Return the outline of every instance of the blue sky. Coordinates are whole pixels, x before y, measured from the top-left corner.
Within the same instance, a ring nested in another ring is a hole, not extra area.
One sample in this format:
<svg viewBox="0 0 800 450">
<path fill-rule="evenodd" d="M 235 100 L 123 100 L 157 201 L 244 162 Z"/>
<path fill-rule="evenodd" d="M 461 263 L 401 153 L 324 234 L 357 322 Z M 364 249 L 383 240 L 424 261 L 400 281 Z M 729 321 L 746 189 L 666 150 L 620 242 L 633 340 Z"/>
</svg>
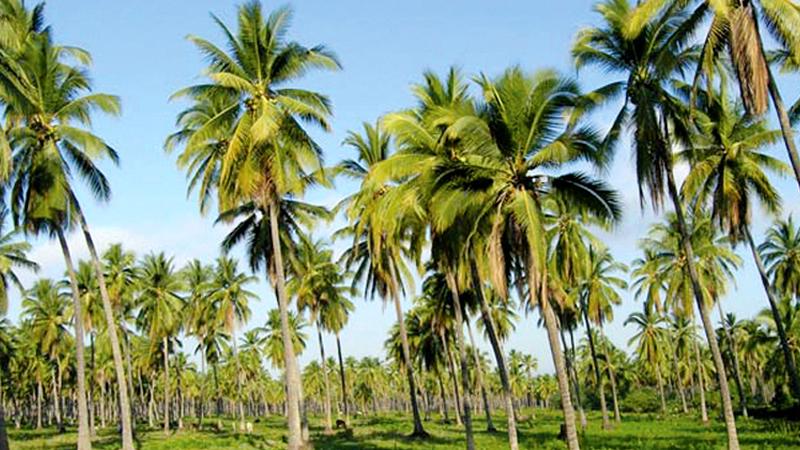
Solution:
<svg viewBox="0 0 800 450">
<path fill-rule="evenodd" d="M 165 137 L 174 130 L 174 119 L 182 105 L 167 100 L 179 88 L 201 81 L 202 57 L 186 39 L 190 33 L 221 43 L 220 34 L 208 14 L 212 12 L 230 24 L 234 23 L 236 3 L 205 0 L 134 1 L 60 0 L 47 3 L 46 14 L 58 41 L 90 50 L 94 58 L 93 75 L 96 90 L 121 96 L 123 110 L 121 118 L 96 118 L 94 129 L 121 153 L 121 168 L 105 166 L 115 193 L 109 205 L 84 204 L 98 244 L 120 242 L 141 255 L 153 250 L 168 252 L 180 264 L 195 256 L 209 261 L 217 255 L 225 226 L 213 226 L 213 217 L 200 217 L 194 197 L 186 199 L 184 174 L 177 170 L 173 155 L 165 155 L 162 149 Z M 406 1 L 307 0 L 290 4 L 296 13 L 289 37 L 307 45 L 324 43 L 338 54 L 344 69 L 337 73 L 312 74 L 299 84 L 329 94 L 335 110 L 332 133 L 313 132 L 331 163 L 352 155 L 341 143 L 347 131 L 390 111 L 413 104 L 409 85 L 419 80 L 425 68 L 441 72 L 455 64 L 468 76 L 482 72 L 492 76 L 515 63 L 527 70 L 554 68 L 572 74 L 568 52 L 577 29 L 597 21 L 590 1 L 566 0 L 555 2 L 507 1 Z M 627 263 L 637 256 L 636 243 L 654 219 L 650 212 L 640 212 L 628 148 L 622 145 L 608 179 L 622 194 L 627 206 L 624 222 L 612 233 L 602 236 L 618 259 Z M 342 336 L 345 353 L 356 356 L 383 355 L 383 342 L 394 317 L 393 309 L 355 297 L 356 310 Z M 746 262 L 739 272 L 738 285 L 725 300 L 725 307 L 739 316 L 750 316 L 766 305 L 756 272 L 744 248 L 739 249 Z M 552 370 L 545 332 L 537 328 L 535 315 L 520 318 L 515 335 L 506 346 L 536 355 L 542 371 Z M 60 277 L 64 266 L 56 244 L 36 240 L 33 255 L 42 266 L 41 276 Z M 607 334 L 623 347 L 632 333 L 621 326 L 625 316 L 641 307 L 629 292 L 624 294 L 625 300 Z M 270 289 L 261 282 L 255 289 L 262 299 L 252 305 L 253 315 L 248 327 L 262 325 L 268 309 L 276 305 Z M 342 182 L 333 190 L 313 192 L 307 200 L 330 206 L 352 190 L 353 186 Z M 788 180 L 777 181 L 788 210 L 800 211 L 797 186 Z M 611 80 L 607 75 L 588 71 L 581 73 L 581 82 L 587 89 Z M 783 80 L 785 101 L 791 102 L 797 97 L 798 85 L 792 80 Z M 311 339 L 301 362 L 318 356 L 316 339 Z M 73 235 L 74 254 L 86 256 L 82 240 Z M 606 127 L 610 118 L 607 110 L 594 118 L 599 127 Z M 19 314 L 19 297 L 14 295 L 9 316 L 14 320 Z M 769 219 L 755 217 L 755 232 L 759 237 Z M 785 160 L 784 148 L 775 148 L 772 153 Z M 268 9 L 285 3 L 264 2 Z M 329 229 L 318 229 L 319 236 L 329 234 Z"/>
</svg>

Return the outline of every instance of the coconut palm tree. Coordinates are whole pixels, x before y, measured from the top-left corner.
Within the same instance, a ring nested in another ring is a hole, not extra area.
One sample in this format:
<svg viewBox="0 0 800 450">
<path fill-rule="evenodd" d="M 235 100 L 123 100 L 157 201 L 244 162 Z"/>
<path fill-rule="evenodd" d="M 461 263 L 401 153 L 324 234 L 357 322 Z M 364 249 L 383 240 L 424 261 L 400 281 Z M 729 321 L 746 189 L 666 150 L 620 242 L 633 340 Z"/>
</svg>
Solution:
<svg viewBox="0 0 800 450">
<path fill-rule="evenodd" d="M 469 130 L 462 138 L 470 142 L 466 157 L 441 162 L 437 169 L 438 179 L 433 203 L 450 210 L 440 215 L 440 225 L 447 225 L 466 215 L 472 223 L 482 224 L 491 230 L 488 246 L 495 288 L 503 296 L 507 295 L 506 267 L 519 267 L 517 279 L 528 289 L 530 308 L 539 308 L 544 321 L 555 366 L 567 432 L 567 440 L 571 449 L 579 447 L 563 354 L 558 339 L 558 326 L 550 301 L 553 280 L 548 273 L 546 262 L 547 247 L 542 196 L 558 194 L 583 207 L 592 215 L 616 220 L 620 213 L 615 194 L 603 183 L 579 172 L 549 176 L 548 170 L 573 161 L 587 160 L 597 165 L 605 163 L 596 132 L 589 126 L 581 123 L 577 114 L 584 104 L 576 83 L 551 71 L 541 71 L 531 76 L 514 66 L 494 81 L 485 76 L 478 80 L 487 102 L 476 108 L 481 114 L 472 118 Z M 513 243 L 514 253 L 504 256 L 504 241 Z"/>
<path fill-rule="evenodd" d="M 800 185 L 800 160 L 789 115 L 771 68 L 765 48 L 765 39 L 773 39 L 779 42 L 781 58 L 796 67 L 800 61 L 800 40 L 796 32 L 800 24 L 796 3 L 791 0 L 766 1 L 758 0 L 704 0 L 695 6 L 685 0 L 647 0 L 639 3 L 624 27 L 626 36 L 636 36 L 655 17 L 685 8 L 690 5 L 695 8 L 687 18 L 686 28 L 691 32 L 702 29 L 705 34 L 695 76 L 695 86 L 705 77 L 709 91 L 716 75 L 725 76 L 718 64 L 720 60 L 729 60 L 739 85 L 741 99 L 748 114 L 759 116 L 765 113 L 771 100 L 777 114 L 783 139 L 798 185 Z M 712 17 L 707 30 L 701 19 L 710 14 Z M 768 31 L 768 37 L 762 36 L 762 27 Z"/>
<path fill-rule="evenodd" d="M 236 366 L 236 401 L 238 405 L 240 428 L 244 429 L 244 408 L 243 403 L 241 374 L 236 333 L 237 328 L 249 320 L 250 313 L 249 302 L 258 299 L 257 295 L 247 289 L 247 285 L 251 284 L 257 280 L 254 276 L 249 276 L 239 271 L 237 260 L 222 255 L 217 260 L 213 275 L 209 284 L 209 293 L 207 301 L 217 316 L 213 322 L 222 326 L 225 332 L 231 336 L 233 355 Z"/>
<path fill-rule="evenodd" d="M 788 348 L 786 333 L 778 319 L 777 298 L 751 232 L 750 226 L 752 218 L 752 198 L 756 199 L 769 214 L 778 214 L 781 207 L 780 195 L 769 181 L 768 173 L 782 175 L 789 171 L 784 163 L 764 153 L 761 149 L 779 140 L 779 133 L 769 129 L 766 120 L 745 116 L 743 107 L 729 98 L 723 83 L 721 92 L 698 96 L 698 106 L 694 116 L 697 129 L 691 147 L 681 154 L 690 164 L 691 169 L 682 186 L 683 196 L 697 202 L 699 208 L 711 207 L 711 216 L 727 234 L 733 244 L 746 240 L 750 248 L 772 311 L 777 321 L 781 345 L 795 396 L 800 396 L 800 382 L 793 356 Z"/>
<path fill-rule="evenodd" d="M 767 268 L 767 272 L 776 291 L 786 297 L 800 298 L 800 226 L 796 225 L 793 219 L 790 215 L 786 220 L 779 220 L 767 231 L 765 240 L 758 248 L 759 252 L 762 257 Z"/>
<path fill-rule="evenodd" d="M 214 20 L 224 34 L 229 52 L 207 40 L 194 36 L 189 38 L 208 59 L 208 83 L 189 87 L 177 93 L 176 97 L 186 97 L 218 107 L 217 113 L 207 120 L 200 118 L 202 125 L 178 123 L 182 130 L 191 129 L 184 141 L 193 161 L 206 161 L 198 152 L 216 147 L 205 164 L 216 179 L 216 154 L 221 155 L 218 170 L 218 180 L 214 181 L 220 212 L 232 210 L 254 202 L 261 211 L 268 214 L 269 231 L 273 242 L 279 242 L 281 202 L 300 196 L 310 183 L 321 181 L 321 150 L 303 128 L 304 123 L 329 129 L 330 101 L 322 94 L 286 86 L 311 69 L 337 69 L 339 65 L 334 55 L 323 46 L 305 47 L 286 38 L 292 12 L 287 8 L 278 8 L 266 17 L 259 1 L 252 0 L 239 7 L 238 29 L 234 32 L 215 16 Z M 302 443 L 300 416 L 300 376 L 289 335 L 288 300 L 285 290 L 283 253 L 280 244 L 261 250 L 261 256 L 274 261 L 274 279 L 283 326 L 285 348 L 284 352 L 288 401 L 289 449 L 298 449 Z M 201 185 L 201 199 L 209 191 L 204 181 Z M 190 172 L 201 173 L 193 163 L 187 163 Z M 232 131 L 226 139 L 222 133 L 226 130 Z M 193 109 L 208 109 L 206 104 Z"/>
<path fill-rule="evenodd" d="M 183 326 L 185 300 L 179 295 L 184 287 L 182 281 L 174 267 L 173 259 L 168 257 L 163 253 L 152 253 L 145 256 L 140 265 L 137 280 L 140 306 L 136 320 L 138 328 L 146 334 L 149 339 L 152 352 L 160 347 L 163 356 L 164 374 L 164 433 L 169 435 L 170 419 L 170 404 L 169 352 L 173 341 Z"/>
<path fill-rule="evenodd" d="M 667 333 L 663 326 L 663 319 L 645 307 L 643 312 L 637 312 L 631 313 L 625 322 L 625 325 L 632 324 L 637 327 L 637 331 L 629 341 L 630 345 L 636 344 L 636 353 L 640 359 L 647 362 L 647 366 L 654 372 L 657 381 L 661 403 L 661 410 L 662 414 L 666 413 L 666 404 L 664 391 L 662 371 L 663 355 L 663 350 L 667 344 Z"/>
<path fill-rule="evenodd" d="M 668 9 L 637 27 L 637 32 L 630 32 L 633 9 L 627 0 L 608 0 L 595 8 L 604 17 L 602 26 L 586 28 L 579 32 L 572 51 L 576 66 L 580 68 L 588 64 L 598 65 L 610 73 L 625 75 L 625 80 L 610 83 L 605 89 L 624 93 L 624 102 L 605 140 L 610 144 L 617 140 L 626 126 L 631 131 L 640 201 L 643 208 L 647 196 L 655 210 L 663 205 L 665 186 L 675 212 L 692 289 L 717 374 L 729 448 L 735 450 L 739 448 L 738 438 L 726 370 L 715 334 L 694 256 L 683 205 L 674 176 L 674 159 L 671 146 L 689 138 L 685 119 L 689 114 L 686 107 L 672 93 L 673 78 L 692 64 L 693 46 L 687 44 L 691 35 L 686 32 L 703 17 L 690 16 Z"/>
<path fill-rule="evenodd" d="M 283 354 L 284 350 L 284 346 L 282 340 L 282 327 L 279 310 L 275 309 L 271 309 L 268 313 L 268 317 L 265 325 L 258 330 L 262 337 L 265 356 L 274 368 L 281 368 L 285 361 Z M 292 346 L 295 353 L 299 355 L 303 352 L 306 346 L 307 336 L 304 330 L 307 325 L 305 321 L 298 315 L 292 312 L 289 316 L 290 318 Z"/>
<path fill-rule="evenodd" d="M 584 292 L 584 308 L 586 317 L 598 326 L 600 334 L 600 340 L 603 353 L 603 357 L 608 365 L 615 419 L 617 423 L 621 421 L 615 374 L 611 363 L 604 333 L 603 323 L 613 321 L 613 306 L 622 304 L 622 299 L 617 290 L 628 288 L 627 282 L 617 276 L 619 272 L 626 273 L 628 270 L 627 266 L 616 261 L 607 249 L 590 247 L 588 256 L 589 270 L 584 277 L 582 283 L 582 288 Z"/>
</svg>

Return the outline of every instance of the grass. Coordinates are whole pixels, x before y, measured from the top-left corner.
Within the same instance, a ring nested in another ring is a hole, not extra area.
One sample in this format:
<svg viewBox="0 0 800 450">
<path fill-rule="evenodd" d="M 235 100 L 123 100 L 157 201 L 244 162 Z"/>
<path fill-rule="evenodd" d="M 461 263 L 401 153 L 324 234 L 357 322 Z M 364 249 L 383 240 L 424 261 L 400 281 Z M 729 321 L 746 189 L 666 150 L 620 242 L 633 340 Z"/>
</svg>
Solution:
<svg viewBox="0 0 800 450">
<path fill-rule="evenodd" d="M 692 417 L 630 414 L 623 417 L 623 423 L 608 431 L 601 430 L 599 416 L 592 413 L 589 418 L 589 426 L 581 438 L 583 449 L 625 449 L 634 450 L 657 449 L 725 449 L 725 426 L 719 422 L 706 427 Z M 425 422 L 425 426 L 431 437 L 425 440 L 411 440 L 406 437 L 411 428 L 409 416 L 385 415 L 378 417 L 364 417 L 353 420 L 353 435 L 341 431 L 331 436 L 324 436 L 320 427 L 312 427 L 311 432 L 316 449 L 354 450 L 451 449 L 464 447 L 463 431 L 454 424 L 443 424 L 438 421 Z M 283 449 L 284 423 L 280 417 L 272 417 L 255 424 L 253 434 L 238 434 L 230 431 L 230 422 L 224 422 L 229 431 L 216 432 L 209 429 L 199 431 L 186 429 L 174 433 L 167 438 L 160 429 L 136 430 L 140 450 L 162 450 L 185 449 L 224 450 Z M 739 419 L 738 424 L 740 442 L 743 449 L 800 449 L 800 424 L 776 420 Z M 565 449 L 565 445 L 557 439 L 560 424 L 557 412 L 539 412 L 536 419 L 519 424 L 520 448 Z M 34 449 L 65 450 L 74 448 L 75 436 L 74 429 L 60 435 L 54 430 L 16 430 L 12 427 L 9 431 L 12 450 Z M 477 449 L 507 449 L 506 432 L 486 433 L 482 415 L 475 423 Z M 100 432 L 94 442 L 94 448 L 106 450 L 118 448 L 118 441 L 112 428 Z M 494 418 L 496 426 L 504 425 L 505 419 L 500 416 Z M 319 420 L 312 420 L 312 424 L 319 425 Z"/>
</svg>

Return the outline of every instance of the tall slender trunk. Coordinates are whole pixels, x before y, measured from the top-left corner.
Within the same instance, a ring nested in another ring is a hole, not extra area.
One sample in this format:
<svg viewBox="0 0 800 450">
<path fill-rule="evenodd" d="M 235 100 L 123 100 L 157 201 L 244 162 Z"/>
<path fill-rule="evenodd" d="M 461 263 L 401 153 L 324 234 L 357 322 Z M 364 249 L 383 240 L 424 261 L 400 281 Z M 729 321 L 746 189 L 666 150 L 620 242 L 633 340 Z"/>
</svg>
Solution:
<svg viewBox="0 0 800 450">
<path fill-rule="evenodd" d="M 584 299 L 582 297 L 582 309 L 587 336 L 590 346 L 596 382 L 598 387 L 602 416 L 602 425 L 603 429 L 609 429 L 610 425 L 605 396 L 604 383 L 600 369 L 593 335 L 591 331 L 591 323 L 588 316 L 588 309 Z"/>
<path fill-rule="evenodd" d="M 9 444 L 5 420 L 5 397 L 0 398 L 0 450 L 9 450 Z M 3 392 L 2 385 L 2 371 L 0 371 L 0 393 Z"/>
<path fill-rule="evenodd" d="M 236 405 L 239 418 L 239 425 L 238 430 L 243 431 L 245 426 L 244 409 L 242 401 L 241 365 L 239 360 L 238 351 L 238 344 L 236 338 L 236 329 L 235 325 L 231 327 L 231 331 L 233 355 L 235 361 L 236 375 Z"/>
<path fill-rule="evenodd" d="M 446 389 L 444 383 L 442 379 L 441 371 L 437 369 L 437 375 L 440 391 L 439 389 L 441 405 L 443 421 L 445 423 L 449 423 L 449 416 L 446 397 Z"/>
<path fill-rule="evenodd" d="M 740 368 L 739 359 L 736 342 L 729 324 L 726 319 L 722 306 L 721 300 L 717 299 L 716 301 L 722 325 L 727 338 L 733 362 L 734 374 L 740 402 L 740 406 L 743 417 L 747 418 L 748 417 L 746 393 L 742 379 L 742 374 Z"/>
<path fill-rule="evenodd" d="M 440 338 L 445 348 L 445 355 L 447 359 L 448 368 L 453 388 L 452 390 L 454 407 L 455 411 L 456 425 L 462 426 L 461 404 L 458 384 L 458 378 L 454 362 L 452 357 L 452 353 L 448 346 L 445 332 L 442 330 L 440 333 Z"/>
<path fill-rule="evenodd" d="M 89 417 L 88 417 L 91 436 L 96 437 L 95 418 L 95 410 L 94 406 L 95 398 L 95 383 L 90 383 L 90 388 L 88 394 L 88 407 Z M 90 337 L 90 378 L 94 376 L 95 372 L 95 334 L 93 330 L 89 335 Z"/>
<path fill-rule="evenodd" d="M 417 393 L 407 333 L 404 321 L 404 317 L 400 300 L 397 290 L 397 274 L 393 272 L 393 287 L 391 291 L 401 338 L 402 350 L 407 380 L 409 387 L 409 394 L 413 417 L 413 428 L 412 437 L 427 437 L 428 433 L 424 430 L 417 400 Z"/>
<path fill-rule="evenodd" d="M 660 398 L 661 406 L 661 410 L 662 414 L 666 414 L 666 403 L 664 390 L 663 381 L 660 368 L 660 364 L 656 363 L 655 365 L 655 369 Z"/>
<path fill-rule="evenodd" d="M 709 421 L 708 417 L 705 392 L 705 371 L 700 356 L 699 346 L 695 339 L 694 344 L 694 351 L 697 368 L 697 372 L 699 392 L 701 412 L 701 420 L 703 424 L 707 424 Z"/>
<path fill-rule="evenodd" d="M 672 167 L 667 170 L 667 182 L 670 196 L 672 200 L 676 215 L 680 234 L 682 247 L 686 257 L 686 262 L 700 316 L 715 366 L 720 390 L 720 394 L 728 441 L 728 450 L 739 450 L 739 442 L 725 366 L 723 361 L 710 317 L 708 305 L 704 298 L 703 293 L 694 259 L 694 252 L 687 230 L 683 207 L 677 188 Z"/>
<path fill-rule="evenodd" d="M 469 379 L 468 358 L 463 330 L 464 324 L 464 320 L 458 288 L 456 280 L 452 272 L 448 271 L 446 277 L 450 288 L 454 306 L 456 325 L 455 335 L 457 348 L 458 346 L 463 392 L 462 402 L 463 412 L 463 419 L 465 428 L 466 440 L 466 448 L 469 450 L 474 450 L 475 446 L 472 424 L 471 385 Z"/>
<path fill-rule="evenodd" d="M 324 408 L 325 416 L 325 428 L 324 432 L 327 434 L 332 434 L 332 420 L 331 403 L 330 386 L 327 367 L 324 347 L 321 328 L 319 319 L 316 320 L 316 325 L 320 350 L 321 368 L 323 374 L 323 378 L 325 391 Z"/>
<path fill-rule="evenodd" d="M 486 417 L 487 427 L 487 432 L 495 432 L 497 431 L 493 423 L 491 412 L 491 406 L 488 399 L 488 396 L 483 377 L 483 370 L 474 337 L 471 325 L 469 321 L 467 321 L 467 327 L 470 344 L 472 348 L 475 365 L 476 376 L 476 380 L 481 393 L 484 409 L 484 413 Z"/>
<path fill-rule="evenodd" d="M 575 416 L 570 394 L 569 384 L 565 367 L 565 359 L 559 344 L 557 319 L 549 302 L 547 271 L 544 267 L 538 275 L 538 287 L 533 277 L 536 273 L 533 269 L 534 265 L 531 259 L 528 264 L 528 280 L 531 297 L 531 304 L 535 304 L 533 297 L 534 293 L 539 292 L 538 304 L 547 332 L 550 349 L 553 360 L 561 398 L 562 409 L 564 417 L 567 445 L 570 450 L 576 450 L 580 449 L 575 422 Z"/>
<path fill-rule="evenodd" d="M 64 425 L 62 419 L 62 414 L 60 406 L 59 384 L 58 381 L 61 375 L 61 370 L 59 366 L 58 371 L 58 376 L 54 373 L 51 375 L 53 376 L 52 389 L 53 401 L 55 418 L 59 434 L 64 432 Z"/>
<path fill-rule="evenodd" d="M 284 269 L 278 220 L 278 211 L 279 205 L 274 201 L 269 204 L 270 227 L 275 272 L 275 280 L 281 325 L 281 334 L 283 343 L 287 401 L 288 443 L 288 450 L 299 450 L 303 445 L 300 408 L 300 376 L 296 358 L 293 347 L 288 314 L 289 301 L 285 289 Z"/>
<path fill-rule="evenodd" d="M 779 338 L 781 348 L 788 371 L 792 392 L 795 398 L 800 398 L 800 377 L 797 370 L 794 357 L 788 343 L 788 339 L 775 294 L 768 277 L 765 266 L 756 246 L 749 228 L 747 226 L 746 231 L 747 240 L 757 267 L 759 272 L 760 278 L 768 300 L 770 308 Z"/>
<path fill-rule="evenodd" d="M 341 384 L 342 392 L 342 398 L 344 418 L 345 422 L 349 421 L 349 416 L 347 386 L 345 371 L 344 367 L 339 333 L 338 332 L 335 334 L 336 338 L 337 350 L 339 366 L 339 372 Z"/>
<path fill-rule="evenodd" d="M 42 429 L 42 406 L 43 388 L 42 384 L 41 377 L 37 377 L 37 387 L 36 402 L 37 406 L 36 413 L 36 429 Z"/>
<path fill-rule="evenodd" d="M 683 383 L 680 376 L 679 366 L 678 362 L 677 349 L 673 349 L 672 354 L 672 359 L 675 377 L 675 382 L 681 401 L 683 414 L 687 414 L 689 412 L 685 394 L 684 389 Z"/>
<path fill-rule="evenodd" d="M 575 362 L 574 339 L 572 329 L 569 330 L 571 342 L 572 346 L 568 346 L 563 331 L 563 323 L 560 329 L 561 340 L 565 352 L 569 349 L 570 357 L 566 358 L 566 367 L 571 380 L 575 396 L 575 401 L 577 405 L 581 427 L 584 431 L 587 426 L 586 416 L 583 408 L 580 393 L 579 382 L 577 372 L 575 366 Z"/>
<path fill-rule="evenodd" d="M 136 408 L 134 401 L 133 371 L 131 359 L 130 343 L 130 339 L 123 330 L 122 336 L 124 344 L 123 349 L 126 365 L 128 389 L 130 394 L 129 398 L 130 402 L 131 418 L 132 427 L 131 428 L 132 434 L 136 433 L 134 428 L 135 420 L 134 412 Z M 139 415 L 143 414 L 141 409 L 144 402 L 144 398 L 142 395 L 139 399 Z"/>
<path fill-rule="evenodd" d="M 76 380 L 78 411 L 78 433 L 77 450 L 88 450 L 92 449 L 91 434 L 88 425 L 88 409 L 86 395 L 86 383 L 84 349 L 84 336 L 82 320 L 74 320 L 76 357 Z M 59 225 L 55 229 L 64 258 L 72 292 L 74 317 L 83 317 L 82 309 L 77 280 L 69 248 L 63 230 Z"/>
<path fill-rule="evenodd" d="M 127 382 L 117 330 L 117 324 L 105 280 L 105 276 L 86 220 L 76 199 L 74 199 L 78 218 L 89 252 L 101 296 L 106 324 L 106 333 L 110 341 L 117 385 L 117 391 L 119 398 L 119 409 L 121 425 L 122 450 L 134 450 L 133 431 L 133 424 L 131 418 L 131 408 L 129 396 L 133 392 Z"/>
<path fill-rule="evenodd" d="M 202 430 L 203 426 L 203 422 L 205 414 L 205 398 L 207 379 L 206 362 L 206 358 L 205 351 L 201 351 L 201 371 L 200 378 L 199 401 L 198 422 L 197 426 L 198 430 Z"/>
<path fill-rule="evenodd" d="M 169 359 L 168 338 L 164 337 L 162 340 L 163 346 L 164 377 L 164 412 L 163 427 L 165 435 L 169 435 L 169 428 L 170 424 L 169 420 L 170 414 L 170 400 L 169 377 Z"/>
<path fill-rule="evenodd" d="M 788 114 L 778 87 L 769 64 L 766 64 L 768 75 L 768 84 L 769 90 L 778 118 L 783 138 L 798 186 L 800 186 L 800 158 L 794 139 L 794 134 Z"/>
<path fill-rule="evenodd" d="M 518 450 L 519 447 L 516 424 L 516 416 L 514 410 L 513 395 L 501 343 L 497 335 L 496 328 L 482 285 L 479 273 L 474 260 L 471 260 L 473 284 L 473 288 L 478 295 L 484 327 L 494 354 L 499 375 L 503 392 L 503 397 L 507 418 L 508 442 L 510 450 Z"/>
<path fill-rule="evenodd" d="M 611 362 L 602 322 L 598 326 L 600 333 L 604 356 L 606 360 L 612 392 L 612 397 L 615 420 L 616 423 L 621 423 L 621 419 L 616 381 L 615 373 Z"/>
<path fill-rule="evenodd" d="M 8 433 L 6 430 L 6 418 L 5 397 L 0 394 L 0 450 L 8 450 Z M 3 374 L 0 370 L 0 393 L 4 392 L 3 391 L 3 385 L 2 380 Z"/>
</svg>

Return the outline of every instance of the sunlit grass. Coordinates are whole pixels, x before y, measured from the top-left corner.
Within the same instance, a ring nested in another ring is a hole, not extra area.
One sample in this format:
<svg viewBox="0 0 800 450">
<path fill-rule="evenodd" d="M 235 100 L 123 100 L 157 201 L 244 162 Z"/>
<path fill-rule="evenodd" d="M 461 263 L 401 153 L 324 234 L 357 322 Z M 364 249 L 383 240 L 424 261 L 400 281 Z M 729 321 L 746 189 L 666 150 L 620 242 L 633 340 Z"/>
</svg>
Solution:
<svg viewBox="0 0 800 450">
<path fill-rule="evenodd" d="M 725 447 L 725 431 L 721 421 L 705 427 L 694 417 L 646 415 L 626 415 L 622 424 L 609 431 L 600 430 L 599 414 L 590 414 L 588 428 L 582 435 L 582 449 L 719 449 Z M 454 424 L 443 424 L 437 419 L 426 422 L 425 426 L 431 437 L 425 440 L 411 440 L 406 437 L 411 430 L 409 415 L 384 415 L 377 417 L 363 417 L 353 420 L 352 434 L 339 431 L 332 436 L 324 436 L 318 419 L 312 418 L 311 434 L 316 449 L 413 449 L 418 450 L 464 448 L 463 430 Z M 284 449 L 284 421 L 279 417 L 272 417 L 254 424 L 254 432 L 250 434 L 233 433 L 229 420 L 224 422 L 226 430 L 219 432 L 211 429 L 216 420 L 207 420 L 205 430 L 199 431 L 189 428 L 193 421 L 187 418 L 185 430 L 173 432 L 168 438 L 160 429 L 143 430 L 140 424 L 137 433 L 137 441 L 141 450 L 201 449 L 210 450 L 235 449 Z M 800 424 L 780 421 L 747 420 L 739 419 L 738 424 L 742 449 L 800 449 Z M 557 449 L 566 447 L 558 440 L 559 416 L 556 412 L 538 412 L 536 418 L 519 425 L 520 446 L 525 449 L 532 448 Z M 74 430 L 60 436 L 53 430 L 16 430 L 10 429 L 11 449 L 73 449 L 75 440 Z M 495 425 L 502 431 L 487 434 L 482 414 L 475 422 L 476 447 L 480 449 L 507 448 L 504 417 L 495 415 Z M 99 433 L 93 444 L 96 449 L 114 449 L 119 447 L 113 428 Z"/>
</svg>

